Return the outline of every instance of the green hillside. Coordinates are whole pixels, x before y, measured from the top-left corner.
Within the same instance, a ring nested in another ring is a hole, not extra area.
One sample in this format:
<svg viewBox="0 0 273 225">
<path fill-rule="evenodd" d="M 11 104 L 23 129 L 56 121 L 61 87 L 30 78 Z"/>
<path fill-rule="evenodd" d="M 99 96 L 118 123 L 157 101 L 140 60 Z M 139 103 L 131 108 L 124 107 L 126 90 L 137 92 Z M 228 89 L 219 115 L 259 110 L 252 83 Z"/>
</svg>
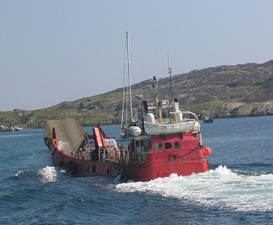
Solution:
<svg viewBox="0 0 273 225">
<path fill-rule="evenodd" d="M 226 65 L 196 70 L 183 74 L 179 74 L 172 77 L 173 83 L 173 96 L 179 100 L 182 110 L 190 110 L 199 115 L 202 110 L 216 118 L 231 117 L 273 115 L 273 60 L 261 64 L 251 63 L 236 65 Z M 16 125 L 28 127 L 43 127 L 45 119 L 56 119 L 69 117 L 77 119 L 84 125 L 93 125 L 97 123 L 105 124 L 114 123 L 119 123 L 121 111 L 122 97 L 122 88 L 103 94 L 84 98 L 74 101 L 61 103 L 51 107 L 37 110 L 29 111 L 17 109 L 9 112 L 0 112 L 0 125 Z M 134 95 L 142 94 L 144 99 L 150 99 L 156 96 L 160 99 L 168 99 L 171 93 L 170 82 L 170 78 L 166 77 L 157 81 L 156 89 L 152 88 L 153 82 L 150 80 L 146 80 L 132 86 L 132 91 Z M 134 105 L 139 104 L 135 100 Z"/>
</svg>

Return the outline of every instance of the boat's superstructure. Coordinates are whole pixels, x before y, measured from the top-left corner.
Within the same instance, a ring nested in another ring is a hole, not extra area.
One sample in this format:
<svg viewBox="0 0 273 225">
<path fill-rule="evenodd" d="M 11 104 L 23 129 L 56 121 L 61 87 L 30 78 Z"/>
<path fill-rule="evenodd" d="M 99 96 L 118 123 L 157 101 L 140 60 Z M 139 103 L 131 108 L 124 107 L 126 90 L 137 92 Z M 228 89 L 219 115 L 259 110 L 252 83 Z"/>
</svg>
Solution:
<svg viewBox="0 0 273 225">
<path fill-rule="evenodd" d="M 203 147 L 201 132 L 200 123 L 197 117 L 194 113 L 187 111 L 180 112 L 178 100 L 174 99 L 174 101 L 170 103 L 166 101 L 151 103 L 143 101 L 141 113 L 139 115 L 138 123 L 133 123 L 131 127 L 129 124 L 128 131 L 132 126 L 133 129 L 139 131 L 134 135 L 130 135 L 131 142 L 128 147 L 129 159 L 123 171 L 124 176 L 137 180 L 145 181 L 161 177 L 166 177 L 173 173 L 183 176 L 208 171 L 209 167 L 206 157 L 211 153 L 211 149 L 207 147 Z"/>
<path fill-rule="evenodd" d="M 168 101 L 165 100 L 161 102 L 148 104 L 144 102 L 144 105 L 147 104 L 146 106 L 144 118 L 144 124 L 145 132 L 150 135 L 170 134 L 174 133 L 187 132 L 191 131 L 194 132 L 200 132 L 200 125 L 197 117 L 194 113 L 187 111 L 181 112 L 179 109 L 179 104 L 176 98 L 174 100 L 170 106 Z M 157 115 L 154 114 L 155 111 L 158 111 Z"/>
</svg>

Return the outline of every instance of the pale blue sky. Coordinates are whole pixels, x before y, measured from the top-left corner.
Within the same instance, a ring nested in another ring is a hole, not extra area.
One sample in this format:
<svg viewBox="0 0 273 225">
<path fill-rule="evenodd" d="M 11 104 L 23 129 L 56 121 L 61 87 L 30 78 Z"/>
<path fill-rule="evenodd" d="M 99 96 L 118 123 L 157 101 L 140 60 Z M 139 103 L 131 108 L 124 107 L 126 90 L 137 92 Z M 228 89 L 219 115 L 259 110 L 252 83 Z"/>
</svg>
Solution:
<svg viewBox="0 0 273 225">
<path fill-rule="evenodd" d="M 133 61 L 132 82 L 136 83 L 152 76 L 167 77 L 168 57 L 169 53 L 173 75 L 188 72 L 195 69 L 199 69 L 226 64 L 239 64 L 251 62 L 262 63 L 273 59 L 273 1 L 269 0 L 143 0 L 99 0 L 95 1 L 89 0 L 74 1 L 70 0 L 25 0 L 0 0 L 0 76 L 1 80 L 0 95 L 0 111 L 6 111 L 16 109 L 36 109 L 43 108 L 57 104 L 63 101 L 70 101 L 103 93 L 122 87 L 122 82 L 125 46 L 125 32 L 129 31 L 131 46 L 131 56 Z"/>
</svg>

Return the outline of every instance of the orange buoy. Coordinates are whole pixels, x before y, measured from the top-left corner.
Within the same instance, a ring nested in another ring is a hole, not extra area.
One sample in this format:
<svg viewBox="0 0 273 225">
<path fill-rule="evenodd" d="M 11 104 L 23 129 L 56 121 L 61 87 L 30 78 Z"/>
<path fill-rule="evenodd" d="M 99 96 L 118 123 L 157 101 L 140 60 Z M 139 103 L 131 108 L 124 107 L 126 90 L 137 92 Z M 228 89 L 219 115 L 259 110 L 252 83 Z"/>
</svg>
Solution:
<svg viewBox="0 0 273 225">
<path fill-rule="evenodd" d="M 204 155 L 208 156 L 209 155 L 210 155 L 212 151 L 211 148 L 207 147 L 204 147 L 203 151 Z"/>
</svg>

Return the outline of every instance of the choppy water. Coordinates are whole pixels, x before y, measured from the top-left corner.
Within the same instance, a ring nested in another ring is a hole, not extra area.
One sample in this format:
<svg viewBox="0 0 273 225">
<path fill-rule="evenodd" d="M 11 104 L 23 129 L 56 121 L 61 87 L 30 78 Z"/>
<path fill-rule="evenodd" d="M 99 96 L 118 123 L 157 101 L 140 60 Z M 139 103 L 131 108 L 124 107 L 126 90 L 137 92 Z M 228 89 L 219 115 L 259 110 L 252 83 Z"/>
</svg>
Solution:
<svg viewBox="0 0 273 225">
<path fill-rule="evenodd" d="M 202 124 L 204 144 L 210 146 L 213 150 L 212 155 L 208 157 L 211 167 L 210 172 L 184 177 L 180 177 L 174 174 L 167 178 L 159 179 L 148 182 L 138 182 L 120 183 L 118 178 L 95 177 L 83 178 L 72 178 L 59 169 L 52 166 L 49 152 L 43 141 L 43 130 L 25 130 L 18 132 L 0 133 L 0 224 L 273 224 L 273 117 L 259 117 L 255 118 L 229 119 L 215 120 L 213 124 Z M 104 126 L 104 131 L 113 136 L 118 136 L 118 126 Z"/>
</svg>

